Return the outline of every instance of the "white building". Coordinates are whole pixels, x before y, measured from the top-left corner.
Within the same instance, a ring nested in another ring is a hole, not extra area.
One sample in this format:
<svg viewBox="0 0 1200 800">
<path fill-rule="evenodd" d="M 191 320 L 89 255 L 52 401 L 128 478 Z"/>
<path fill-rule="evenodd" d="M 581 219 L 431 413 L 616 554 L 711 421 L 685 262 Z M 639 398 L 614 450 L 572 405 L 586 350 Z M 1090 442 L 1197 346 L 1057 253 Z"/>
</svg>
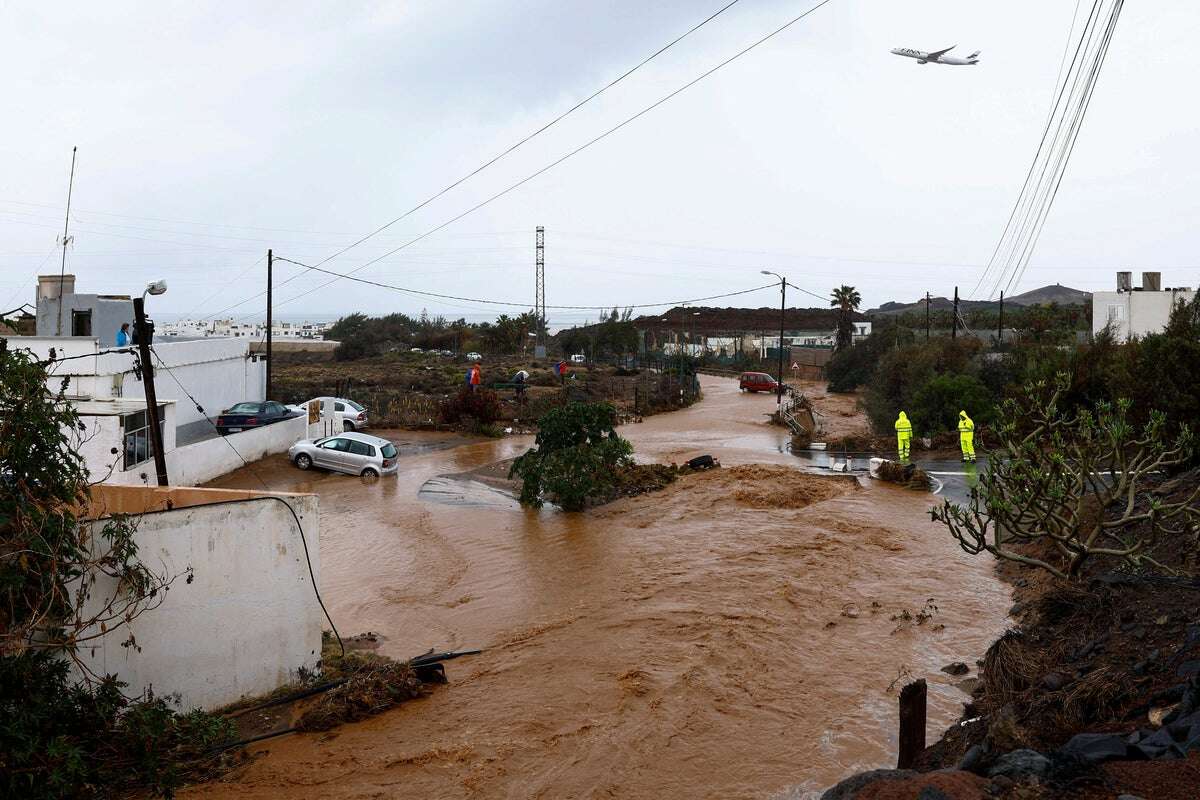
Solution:
<svg viewBox="0 0 1200 800">
<path fill-rule="evenodd" d="M 1189 287 L 1161 288 L 1161 272 L 1142 272 L 1142 287 L 1132 287 L 1132 272 L 1117 272 L 1117 290 L 1109 292 L 1094 292 L 1092 296 L 1093 335 L 1097 334 L 1111 324 L 1118 341 L 1126 341 L 1132 337 L 1161 332 L 1167 324 L 1172 310 L 1178 303 L 1192 300 L 1196 293 Z"/>
<path fill-rule="evenodd" d="M 265 456 L 286 451 L 291 444 L 307 435 L 307 418 L 301 417 L 223 437 L 217 436 L 212 420 L 223 410 L 238 402 L 265 399 L 265 360 L 251 353 L 249 340 L 211 339 L 154 342 L 156 390 L 169 483 L 186 486 L 201 484 Z M 153 484 L 156 478 L 145 406 L 144 386 L 132 353 L 112 352 L 97 339 L 86 337 L 10 337 L 10 347 L 27 349 L 40 359 L 47 359 L 52 349 L 60 363 L 50 366 L 52 387 L 57 390 L 63 376 L 69 378 L 67 393 L 85 425 L 85 441 L 81 446 L 92 480 L 126 485 Z"/>
<path fill-rule="evenodd" d="M 257 340 L 265 340 L 266 328 L 265 323 L 237 322 L 231 319 L 219 319 L 215 320 L 182 320 L 163 324 L 160 328 L 161 335 L 169 337 L 188 337 L 192 338 L 213 337 L 246 338 Z M 332 324 L 327 322 L 307 322 L 296 323 L 274 320 L 271 327 L 273 339 L 288 340 L 321 340 Z"/>
</svg>

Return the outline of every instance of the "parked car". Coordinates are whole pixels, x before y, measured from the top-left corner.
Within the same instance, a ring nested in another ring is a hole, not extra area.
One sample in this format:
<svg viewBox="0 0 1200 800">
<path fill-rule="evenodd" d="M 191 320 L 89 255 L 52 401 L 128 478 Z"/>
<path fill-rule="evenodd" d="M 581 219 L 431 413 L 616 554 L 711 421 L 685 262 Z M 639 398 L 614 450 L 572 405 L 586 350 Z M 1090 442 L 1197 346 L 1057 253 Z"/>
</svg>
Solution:
<svg viewBox="0 0 1200 800">
<path fill-rule="evenodd" d="M 249 428 L 260 427 L 299 416 L 300 412 L 274 401 L 263 402 L 240 402 L 217 415 L 216 426 L 221 435 L 238 432 Z"/>
<path fill-rule="evenodd" d="M 570 362 L 578 364 L 582 364 L 586 362 L 586 358 L 584 354 L 573 354 L 570 358 Z"/>
<path fill-rule="evenodd" d="M 342 398 L 318 397 L 307 402 L 311 403 L 316 402 L 323 404 L 332 401 L 334 417 L 341 417 L 343 429 L 347 431 L 361 430 L 369 427 L 369 416 L 365 408 L 354 401 Z M 293 405 L 288 408 L 304 413 L 306 407 L 302 405 Z"/>
<path fill-rule="evenodd" d="M 474 352 L 470 352 L 466 354 L 467 360 L 472 361 L 481 361 L 482 357 L 480 353 Z"/>
<path fill-rule="evenodd" d="M 751 392 L 767 391 L 774 392 L 778 390 L 778 383 L 770 374 L 759 372 L 747 372 L 740 375 L 739 382 L 739 389 L 744 391 Z"/>
<path fill-rule="evenodd" d="M 409 349 L 411 353 L 422 353 L 424 352 L 421 348 L 417 347 L 413 347 Z"/>
<path fill-rule="evenodd" d="M 395 445 L 386 439 L 367 434 L 349 432 L 338 435 L 314 440 L 300 440 L 289 449 L 289 458 L 301 471 L 316 467 L 353 475 L 374 476 L 393 474 L 398 470 L 398 454 Z"/>
</svg>

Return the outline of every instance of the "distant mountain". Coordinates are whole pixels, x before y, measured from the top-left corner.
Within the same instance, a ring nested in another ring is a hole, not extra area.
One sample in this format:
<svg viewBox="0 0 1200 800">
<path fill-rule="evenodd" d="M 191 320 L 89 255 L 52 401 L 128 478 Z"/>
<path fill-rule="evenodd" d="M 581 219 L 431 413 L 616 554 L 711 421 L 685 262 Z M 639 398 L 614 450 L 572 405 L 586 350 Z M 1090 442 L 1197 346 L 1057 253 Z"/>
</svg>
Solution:
<svg viewBox="0 0 1200 800">
<path fill-rule="evenodd" d="M 1005 303 L 1020 306 L 1048 305 L 1054 303 L 1061 305 L 1091 304 L 1091 293 L 1056 284 L 1028 291 L 1021 294 L 1005 298 Z M 881 304 L 878 308 L 864 312 L 870 315 L 897 315 L 909 312 L 926 310 L 923 299 L 916 302 L 908 303 L 892 301 Z M 974 301 L 960 298 L 960 310 L 973 310 L 995 308 L 999 305 L 998 301 Z M 953 310 L 953 300 L 945 297 L 933 297 L 929 303 L 932 311 Z"/>
</svg>

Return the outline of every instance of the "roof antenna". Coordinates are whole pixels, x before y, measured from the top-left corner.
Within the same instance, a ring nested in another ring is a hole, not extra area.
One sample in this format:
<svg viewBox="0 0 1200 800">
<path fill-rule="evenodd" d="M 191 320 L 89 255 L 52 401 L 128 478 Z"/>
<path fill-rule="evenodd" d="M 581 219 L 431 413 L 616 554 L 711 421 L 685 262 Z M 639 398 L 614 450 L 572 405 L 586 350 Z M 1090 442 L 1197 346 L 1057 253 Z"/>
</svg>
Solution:
<svg viewBox="0 0 1200 800">
<path fill-rule="evenodd" d="M 61 239 L 61 244 L 63 248 L 58 291 L 58 310 L 56 328 L 56 336 L 62 336 L 62 323 L 63 291 L 65 272 L 65 262 L 68 245 L 73 241 L 73 237 L 69 236 L 69 218 L 77 147 L 73 147 L 69 186 L 64 225 L 64 232 Z"/>
</svg>

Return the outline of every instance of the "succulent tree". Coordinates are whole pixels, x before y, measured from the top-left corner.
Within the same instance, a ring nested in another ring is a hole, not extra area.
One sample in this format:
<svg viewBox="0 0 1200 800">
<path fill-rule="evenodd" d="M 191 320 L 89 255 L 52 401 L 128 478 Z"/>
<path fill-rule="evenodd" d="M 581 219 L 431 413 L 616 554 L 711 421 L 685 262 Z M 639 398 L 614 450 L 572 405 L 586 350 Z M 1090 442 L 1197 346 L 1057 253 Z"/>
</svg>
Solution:
<svg viewBox="0 0 1200 800">
<path fill-rule="evenodd" d="M 1146 493 L 1148 477 L 1188 462 L 1193 452 L 1193 436 L 1187 425 L 1169 433 L 1163 414 L 1151 411 L 1147 424 L 1137 427 L 1128 420 L 1129 400 L 1099 403 L 1094 409 L 1068 411 L 1059 406 L 1067 385 L 1066 375 L 1059 375 L 1051 391 L 1043 382 L 1030 386 L 1021 398 L 1005 400 L 996 429 L 1002 446 L 992 451 L 987 470 L 965 506 L 947 501 L 932 511 L 933 520 L 944 523 L 963 549 L 972 554 L 986 551 L 997 557 L 1041 568 L 1062 579 L 1079 577 L 1082 566 L 1092 558 L 1116 559 L 1132 563 L 1152 562 L 1150 552 L 1162 536 L 1182 534 L 1195 523 L 1200 486 L 1184 497 L 1169 501 L 1155 493 Z M 1041 542 L 1046 547 L 1022 547 Z"/>
</svg>

